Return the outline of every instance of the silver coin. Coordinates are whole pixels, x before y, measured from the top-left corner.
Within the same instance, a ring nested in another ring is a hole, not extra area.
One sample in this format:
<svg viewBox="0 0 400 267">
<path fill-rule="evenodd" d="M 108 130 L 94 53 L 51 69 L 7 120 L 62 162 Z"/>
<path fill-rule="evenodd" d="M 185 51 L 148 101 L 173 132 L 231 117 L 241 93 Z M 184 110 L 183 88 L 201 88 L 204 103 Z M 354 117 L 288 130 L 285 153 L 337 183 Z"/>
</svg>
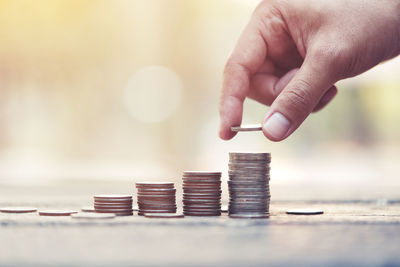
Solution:
<svg viewBox="0 0 400 267">
<path fill-rule="evenodd" d="M 184 179 L 183 177 L 183 185 L 187 184 L 188 185 L 205 185 L 203 184 L 207 185 L 216 186 L 220 184 L 221 184 L 221 180 L 196 180 Z"/>
<path fill-rule="evenodd" d="M 77 211 L 73 210 L 40 210 L 39 213 L 39 215 L 44 216 L 69 216 L 74 213 L 77 213 Z"/>
<path fill-rule="evenodd" d="M 184 188 L 184 193 L 222 193 L 222 190 L 220 189 L 192 189 Z"/>
<path fill-rule="evenodd" d="M 249 212 L 264 212 L 268 210 L 266 206 L 254 207 L 234 207 L 230 206 L 229 209 L 230 212 L 232 213 Z"/>
<path fill-rule="evenodd" d="M 229 203 L 229 209 L 233 209 L 231 208 L 238 209 L 262 209 L 267 208 L 269 203 L 231 203 L 233 202 Z"/>
<path fill-rule="evenodd" d="M 221 204 L 219 203 L 211 203 L 213 204 L 207 203 L 203 203 L 199 202 L 201 203 L 189 204 L 183 204 L 183 207 L 205 207 L 212 208 L 221 207 Z"/>
<path fill-rule="evenodd" d="M 140 192 L 146 192 L 144 193 L 151 192 L 163 192 L 167 193 L 170 192 L 174 192 L 177 190 L 174 188 L 137 188 L 137 191 Z"/>
<path fill-rule="evenodd" d="M 185 194 L 183 198 L 184 200 L 186 196 L 187 197 L 195 197 L 199 195 L 194 195 L 197 194 L 201 194 L 200 196 L 204 196 L 204 194 L 211 195 L 213 197 L 221 197 L 221 193 L 215 193 L 207 192 L 209 193 L 204 192 L 200 193 L 190 193 L 186 192 L 183 194 Z"/>
<path fill-rule="evenodd" d="M 110 195 L 106 195 L 102 194 L 104 195 L 96 195 L 95 194 L 94 199 L 105 200 L 128 200 L 132 199 L 132 195 L 120 195 L 116 194 Z"/>
<path fill-rule="evenodd" d="M 197 217 L 216 217 L 221 216 L 221 215 L 220 211 L 219 213 L 197 213 L 193 212 L 189 213 L 190 212 L 184 212 L 185 217 L 192 217 L 190 216 Z"/>
<path fill-rule="evenodd" d="M 239 153 L 231 152 L 230 154 L 229 152 L 229 157 L 230 161 L 236 162 L 237 161 L 264 161 L 269 163 L 271 159 L 271 155 L 268 153 Z"/>
<path fill-rule="evenodd" d="M 251 213 L 245 214 L 247 213 L 243 213 L 239 214 L 229 214 L 230 219 L 231 218 L 240 219 L 265 219 L 269 218 L 269 214 L 265 214 Z"/>
<path fill-rule="evenodd" d="M 98 213 L 118 213 L 129 212 L 133 212 L 133 210 L 131 209 L 97 209 L 96 207 L 95 212 Z"/>
<path fill-rule="evenodd" d="M 171 213 L 146 213 L 143 215 L 147 218 L 183 218 L 184 216 L 183 214 Z"/>
<path fill-rule="evenodd" d="M 183 174 L 186 175 L 198 175 L 205 176 L 212 175 L 210 176 L 218 175 L 222 175 L 222 172 L 216 171 L 210 171 L 212 172 L 208 171 L 184 171 Z"/>
<path fill-rule="evenodd" d="M 86 207 L 82 207 L 81 210 L 83 212 L 94 212 L 95 210 L 93 206 L 84 206 Z"/>
<path fill-rule="evenodd" d="M 221 203 L 221 201 L 217 199 L 213 200 L 196 199 L 185 199 L 185 198 L 181 201 L 183 201 L 183 203 L 191 204 L 200 203 L 208 203 L 212 204 L 217 203 Z"/>
<path fill-rule="evenodd" d="M 237 200 L 233 198 L 230 198 L 229 203 L 235 204 L 239 204 L 254 203 L 260 203 L 258 204 L 265 203 L 270 203 L 270 199 L 268 198 L 248 198 L 245 200 Z"/>
<path fill-rule="evenodd" d="M 174 183 L 172 182 L 136 182 L 136 187 L 149 188 L 155 187 L 158 188 L 167 188 L 174 187 Z"/>
<path fill-rule="evenodd" d="M 295 215 L 316 215 L 323 214 L 324 212 L 323 210 L 311 208 L 304 208 L 302 209 L 294 209 L 286 210 L 287 215 L 288 214 Z"/>
<path fill-rule="evenodd" d="M 183 208 L 209 208 L 218 209 L 216 208 L 220 209 L 221 207 L 221 205 L 219 204 L 212 205 L 197 203 L 199 204 L 187 205 L 183 205 Z"/>
<path fill-rule="evenodd" d="M 246 124 L 248 125 L 235 126 L 231 127 L 231 131 L 235 132 L 239 132 L 246 131 L 244 132 L 251 131 L 261 131 L 262 129 L 262 125 L 260 124 Z"/>
<path fill-rule="evenodd" d="M 0 207 L 0 212 L 5 213 L 27 213 L 36 212 L 37 210 L 36 208 L 32 207 L 2 207 L 1 209 Z"/>
<path fill-rule="evenodd" d="M 146 214 L 144 213 L 176 213 L 177 211 L 176 209 L 173 209 L 169 210 L 140 210 L 138 211 L 138 215 L 143 216 Z"/>
</svg>

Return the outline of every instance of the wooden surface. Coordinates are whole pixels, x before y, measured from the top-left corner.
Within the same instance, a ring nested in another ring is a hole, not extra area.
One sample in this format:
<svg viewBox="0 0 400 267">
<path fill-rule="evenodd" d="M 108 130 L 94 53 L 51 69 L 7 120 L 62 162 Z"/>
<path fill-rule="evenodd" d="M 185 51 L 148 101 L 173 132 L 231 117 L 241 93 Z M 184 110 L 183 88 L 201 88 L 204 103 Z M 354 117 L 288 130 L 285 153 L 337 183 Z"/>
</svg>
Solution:
<svg viewBox="0 0 400 267">
<path fill-rule="evenodd" d="M 226 215 L 214 218 L 150 219 L 137 216 L 119 218 L 110 220 L 84 221 L 70 218 L 42 217 L 36 214 L 20 215 L 0 214 L 0 266 L 190 266 L 208 265 L 227 266 L 263 266 L 267 264 L 285 266 L 289 265 L 296 266 L 337 266 L 342 265 L 365 266 L 400 265 L 400 203 L 348 202 L 335 203 L 299 202 L 290 202 L 272 202 L 271 207 L 272 213 L 269 220 L 246 220 L 230 219 Z M 57 202 L 51 203 L 51 197 L 41 204 L 46 198 L 42 197 L 35 203 L 42 207 L 67 208 L 77 208 L 81 207 L 79 197 L 75 200 L 55 198 Z M 326 214 L 311 216 L 285 215 L 286 208 L 314 207 L 323 209 Z M 4 207 L 5 200 L 1 198 Z"/>
</svg>

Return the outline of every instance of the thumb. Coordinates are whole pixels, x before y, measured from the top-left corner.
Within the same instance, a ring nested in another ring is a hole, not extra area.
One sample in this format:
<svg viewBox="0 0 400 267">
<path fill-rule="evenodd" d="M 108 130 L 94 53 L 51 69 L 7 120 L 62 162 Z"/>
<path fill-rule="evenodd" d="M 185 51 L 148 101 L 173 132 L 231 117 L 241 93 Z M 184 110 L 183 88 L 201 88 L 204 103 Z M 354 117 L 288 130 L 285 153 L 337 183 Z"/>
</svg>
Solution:
<svg viewBox="0 0 400 267">
<path fill-rule="evenodd" d="M 263 132 L 266 137 L 273 141 L 281 141 L 287 137 L 296 130 L 317 105 L 323 96 L 334 83 L 334 75 L 329 70 L 329 65 L 323 66 L 316 60 L 310 57 L 306 58 L 301 67 L 290 82 L 285 87 L 272 104 L 263 122 Z"/>
</svg>

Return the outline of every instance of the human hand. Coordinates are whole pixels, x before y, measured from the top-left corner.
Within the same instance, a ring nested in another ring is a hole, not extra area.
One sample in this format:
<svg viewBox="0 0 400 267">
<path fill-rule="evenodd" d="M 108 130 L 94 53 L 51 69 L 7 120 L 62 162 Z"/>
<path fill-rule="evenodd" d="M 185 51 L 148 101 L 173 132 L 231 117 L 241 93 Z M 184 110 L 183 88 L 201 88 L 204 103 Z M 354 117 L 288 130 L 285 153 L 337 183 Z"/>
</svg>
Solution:
<svg viewBox="0 0 400 267">
<path fill-rule="evenodd" d="M 388 59 L 397 56 L 400 52 L 400 0 L 337 0 L 333 1 L 315 0 L 265 0 L 259 4 L 239 40 L 225 67 L 220 107 L 221 122 L 219 136 L 227 141 L 235 135 L 230 128 L 241 124 L 244 99 L 249 97 L 270 107 L 263 121 L 263 134 L 272 141 L 281 141 L 294 132 L 311 112 L 319 110 L 332 100 L 338 91 L 334 85 L 339 80 L 357 75 Z"/>
</svg>

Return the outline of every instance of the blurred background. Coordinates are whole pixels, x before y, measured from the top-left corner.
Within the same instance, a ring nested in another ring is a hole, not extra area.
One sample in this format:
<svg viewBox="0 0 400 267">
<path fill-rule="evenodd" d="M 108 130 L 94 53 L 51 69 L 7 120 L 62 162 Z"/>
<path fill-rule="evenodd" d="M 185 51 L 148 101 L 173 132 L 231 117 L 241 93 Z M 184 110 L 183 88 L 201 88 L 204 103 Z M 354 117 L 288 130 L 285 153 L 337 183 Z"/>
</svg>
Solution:
<svg viewBox="0 0 400 267">
<path fill-rule="evenodd" d="M 218 106 L 223 67 L 241 32 L 259 1 L 247 0 L 192 1 L 174 0 L 150 0 L 146 1 L 122 0 L 61 0 L 21 1 L 1 0 L 0 8 L 0 184 L 3 191 L 14 192 L 11 188 L 31 186 L 57 187 L 72 186 L 78 191 L 81 185 L 96 187 L 120 184 L 120 191 L 133 190 L 133 181 L 146 180 L 176 181 L 178 188 L 182 170 L 221 170 L 226 174 L 229 151 L 272 152 L 272 199 L 400 199 L 400 111 L 398 86 L 400 81 L 400 58 L 387 62 L 356 78 L 338 83 L 339 95 L 325 110 L 309 117 L 302 127 L 286 141 L 279 143 L 270 142 L 260 133 L 241 133 L 229 142 L 218 139 Z M 243 123 L 259 123 L 268 108 L 250 100 L 246 100 Z"/>
</svg>

